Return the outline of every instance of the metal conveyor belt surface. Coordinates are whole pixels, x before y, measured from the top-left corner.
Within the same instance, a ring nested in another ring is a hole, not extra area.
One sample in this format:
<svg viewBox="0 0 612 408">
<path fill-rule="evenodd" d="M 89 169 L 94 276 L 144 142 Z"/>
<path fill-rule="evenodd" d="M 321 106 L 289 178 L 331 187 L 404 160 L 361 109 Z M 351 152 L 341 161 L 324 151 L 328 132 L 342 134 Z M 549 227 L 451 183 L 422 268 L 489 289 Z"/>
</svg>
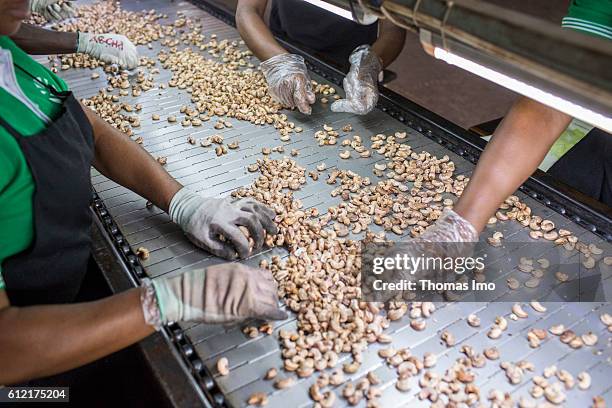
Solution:
<svg viewBox="0 0 612 408">
<path fill-rule="evenodd" d="M 248 173 L 246 166 L 261 157 L 261 148 L 285 145 L 285 156 L 292 149 L 299 149 L 296 162 L 310 170 L 323 161 L 330 167 L 349 169 L 376 180 L 371 171 L 375 162 L 384 160 L 378 153 L 367 159 L 342 160 L 337 156 L 341 145 L 320 147 L 314 142 L 314 132 L 327 123 L 338 129 L 348 122 L 366 140 L 373 134 L 406 131 L 409 137 L 404 141 L 417 151 L 425 150 L 438 156 L 449 155 L 456 165 L 456 174 L 470 174 L 474 165 L 377 109 L 365 117 L 332 113 L 327 106 L 317 102 L 310 117 L 293 112 L 285 112 L 295 124 L 304 128 L 303 133 L 293 135 L 290 142 L 282 144 L 275 129 L 234 120 L 232 129 L 215 130 L 210 121 L 199 128 L 183 128 L 179 121 L 171 125 L 163 119 L 169 115 L 180 117 L 179 107 L 190 102 L 188 93 L 175 88 L 155 88 L 137 97 L 123 97 L 122 102 L 142 104 L 141 125 L 134 133 L 144 138 L 143 147 L 154 156 L 168 157 L 166 169 L 181 183 L 208 196 L 226 196 L 233 190 L 251 184 L 257 173 Z M 428 351 L 439 355 L 436 371 L 441 373 L 459 356 L 461 345 L 468 344 L 478 350 L 494 345 L 501 349 L 500 361 L 528 359 L 536 364 L 536 373 L 527 373 L 525 380 L 517 386 L 510 385 L 497 362 L 488 362 L 485 367 L 477 370 L 477 382 L 484 398 L 492 387 L 509 392 L 514 396 L 527 395 L 531 384 L 528 378 L 541 372 L 547 366 L 554 364 L 575 374 L 585 369 L 593 375 L 593 386 L 587 391 L 569 390 L 566 407 L 586 407 L 593 396 L 601 393 L 609 402 L 612 398 L 609 332 L 599 321 L 600 312 L 612 313 L 610 303 L 547 303 L 548 311 L 542 314 L 530 313 L 529 318 L 511 322 L 507 334 L 498 340 L 490 340 L 486 334 L 496 315 L 510 315 L 510 303 L 504 302 L 437 303 L 438 309 L 422 333 L 411 329 L 407 318 L 392 323 L 387 332 L 394 335 L 394 348 L 409 347 L 416 356 Z M 212 374 L 227 403 L 232 406 L 245 406 L 249 395 L 257 391 L 268 392 L 270 407 L 291 407 L 312 406 L 307 390 L 317 376 L 299 380 L 295 386 L 286 390 L 275 390 L 272 382 L 263 380 L 264 373 L 273 366 L 283 372 L 277 333 L 282 328 L 295 329 L 295 318 L 286 321 L 274 323 L 274 333 L 250 339 L 240 329 L 250 322 L 235 326 L 181 325 L 181 329 L 195 348 L 197 355 Z M 193 246 L 166 214 L 156 208 L 146 209 L 145 200 L 94 171 L 91 179 L 95 190 L 133 249 L 143 246 L 150 250 L 150 257 L 141 263 L 150 277 L 169 276 L 222 261 Z M 383 379 L 381 406 L 426 406 L 429 402 L 416 399 L 419 388 L 415 381 L 411 392 L 401 393 L 394 386 L 397 374 L 376 355 L 380 345 L 372 344 L 364 354 L 364 360 L 359 371 L 349 377 L 354 380 L 373 370 Z M 178 10 L 193 18 L 200 17 L 207 37 L 214 32 L 220 39 L 239 40 L 236 30 L 189 3 L 158 0 L 144 1 L 122 1 L 122 8 L 137 10 L 153 8 L 174 18 Z M 532 327 L 548 327 L 562 322 L 577 332 L 593 331 L 601 337 L 597 346 L 573 350 L 550 336 L 539 348 L 531 349 L 524 336 Z M 519 192 L 518 196 L 533 209 L 533 213 L 554 221 L 557 227 L 572 230 L 582 242 L 598 244 L 608 254 L 612 253 L 610 244 Z M 307 185 L 294 194 L 308 207 L 316 207 L 323 212 L 340 201 L 329 194 L 334 186 L 327 185 L 322 177 L 317 183 L 309 179 Z M 105 74 L 99 69 L 100 79 L 91 80 L 91 71 L 79 69 L 60 72 L 79 98 L 91 97 L 106 86 Z M 520 250 L 534 258 L 555 250 L 551 244 L 537 253 L 530 252 L 528 231 L 515 222 L 502 222 L 484 232 L 481 239 L 485 240 L 495 230 L 503 231 L 506 241 L 524 243 Z M 218 158 L 213 149 L 187 143 L 187 136 L 191 135 L 198 139 L 221 132 L 227 142 L 240 141 L 240 148 Z M 222 378 L 216 371 L 215 362 L 222 356 L 229 358 L 231 374 Z M 287 255 L 283 249 L 272 249 L 244 261 L 253 266 L 274 254 Z M 457 346 L 448 349 L 440 342 L 439 332 L 449 329 L 457 339 Z M 477 314 L 483 322 L 482 328 L 471 328 L 464 319 L 471 313 Z M 155 58 L 161 47 L 157 42 L 153 48 L 139 47 L 140 54 Z M 162 68 L 155 83 L 167 82 L 172 75 Z M 500 275 L 502 282 L 512 272 L 509 266 Z M 608 267 L 603 276 L 609 287 L 611 271 Z M 151 113 L 161 114 L 162 121 L 152 122 Z M 338 397 L 336 406 L 348 405 L 344 399 Z M 271 158 L 280 158 L 282 154 L 272 153 Z M 326 80 L 315 75 L 313 79 L 322 82 Z"/>
</svg>

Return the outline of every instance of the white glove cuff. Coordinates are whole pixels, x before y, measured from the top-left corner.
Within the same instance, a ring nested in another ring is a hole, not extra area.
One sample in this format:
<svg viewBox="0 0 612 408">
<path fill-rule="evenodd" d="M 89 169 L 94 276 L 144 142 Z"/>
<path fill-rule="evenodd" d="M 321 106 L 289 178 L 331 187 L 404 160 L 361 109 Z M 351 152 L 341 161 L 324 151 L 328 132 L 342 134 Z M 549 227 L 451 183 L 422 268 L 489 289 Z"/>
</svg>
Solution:
<svg viewBox="0 0 612 408">
<path fill-rule="evenodd" d="M 382 61 L 380 57 L 373 51 L 370 45 L 361 45 L 354 49 L 349 58 L 350 63 L 357 68 L 357 77 L 362 80 L 367 76 L 371 77 L 372 81 L 372 84 L 377 84 L 379 79 L 380 74 L 383 70 Z"/>
<path fill-rule="evenodd" d="M 77 34 L 77 53 L 87 53 L 90 51 L 87 46 L 91 39 L 92 35 L 92 34 L 89 33 L 79 32 Z"/>
<path fill-rule="evenodd" d="M 162 316 L 158 303 L 156 292 L 150 279 L 145 278 L 142 282 L 142 288 L 143 290 L 140 297 L 145 323 L 154 327 L 156 331 L 160 330 L 163 323 Z"/>
<path fill-rule="evenodd" d="M 173 221 L 179 225 L 184 229 L 189 221 L 194 212 L 198 209 L 204 200 L 202 196 L 189 190 L 188 188 L 183 187 L 176 193 L 171 200 L 168 213 Z"/>
<path fill-rule="evenodd" d="M 454 211 L 450 209 L 446 209 L 434 225 L 436 226 L 438 237 L 440 242 L 478 242 L 478 233 L 472 224 Z"/>
<path fill-rule="evenodd" d="M 267 81 L 279 82 L 284 77 L 290 74 L 303 74 L 307 76 L 307 69 L 304 58 L 299 55 L 286 53 L 274 56 L 260 63 L 260 68 Z"/>
</svg>

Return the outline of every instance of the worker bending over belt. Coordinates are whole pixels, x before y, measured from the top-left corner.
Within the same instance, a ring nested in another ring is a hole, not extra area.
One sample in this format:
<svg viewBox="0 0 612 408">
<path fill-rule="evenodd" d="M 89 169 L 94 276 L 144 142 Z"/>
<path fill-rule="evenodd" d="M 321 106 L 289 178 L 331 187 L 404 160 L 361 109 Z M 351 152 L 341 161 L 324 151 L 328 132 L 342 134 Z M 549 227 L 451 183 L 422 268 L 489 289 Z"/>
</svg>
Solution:
<svg viewBox="0 0 612 408">
<path fill-rule="evenodd" d="M 264 24 L 264 15 L 269 0 L 239 0 L 236 13 L 236 24 L 241 36 L 249 48 L 262 62 L 260 66 L 268 84 L 270 92 L 277 101 L 286 107 L 291 108 L 297 107 L 302 113 L 310 114 L 315 98 L 306 66 L 303 57 L 288 52 L 275 40 L 273 33 L 290 40 L 306 51 L 319 55 L 341 67 L 350 68 L 344 81 L 345 99 L 334 102 L 331 106 L 332 111 L 365 114 L 371 111 L 376 105 L 378 98 L 378 79 L 382 70 L 394 61 L 403 48 L 406 31 L 385 20 L 366 26 L 361 25 L 333 14 L 301 0 L 272 0 L 270 20 L 270 29 Z"/>
<path fill-rule="evenodd" d="M 91 198 L 90 169 L 92 165 L 106 177 L 134 191 L 167 212 L 195 244 L 219 256 L 232 259 L 249 255 L 249 243 L 237 226 L 246 226 L 258 249 L 263 244 L 265 232 L 275 234 L 274 211 L 251 199 L 235 201 L 201 196 L 180 185 L 142 148 L 78 102 L 61 79 L 29 57 L 7 37 L 19 31 L 22 20 L 29 16 L 28 0 L 0 0 L 0 226 L 0 384 L 12 384 L 69 370 L 105 356 L 141 340 L 169 321 L 188 321 L 214 323 L 232 322 L 251 317 L 266 319 L 285 319 L 287 314 L 279 309 L 275 282 L 270 271 L 228 263 L 144 282 L 143 286 L 97 301 L 71 304 L 78 295 L 90 256 Z M 221 242 L 219 235 L 226 237 L 228 242 Z"/>
<path fill-rule="evenodd" d="M 430 242 L 475 242 L 489 219 L 497 210 L 502 202 L 518 188 L 537 168 L 553 144 L 572 121 L 571 117 L 552 108 L 522 96 L 512 107 L 496 130 L 481 156 L 469 182 L 455 206 L 454 211 L 446 211 L 437 222 L 426 230 L 419 239 Z M 597 151 L 592 148 L 585 148 L 583 141 L 601 147 L 601 138 L 611 136 L 599 129 L 593 129 L 588 136 L 575 147 L 577 153 L 585 151 L 593 156 L 582 157 L 572 161 L 576 166 L 573 177 L 579 177 L 583 179 L 594 178 L 599 182 L 590 187 L 592 196 L 610 204 L 612 196 L 612 151 L 608 142 L 606 149 Z M 610 40 L 612 39 L 612 0 L 573 0 L 570 6 L 568 16 L 563 19 L 563 27 L 574 29 L 583 33 Z M 563 171 L 567 175 L 569 170 L 565 164 Z M 568 155 L 575 154 L 571 150 Z"/>
</svg>

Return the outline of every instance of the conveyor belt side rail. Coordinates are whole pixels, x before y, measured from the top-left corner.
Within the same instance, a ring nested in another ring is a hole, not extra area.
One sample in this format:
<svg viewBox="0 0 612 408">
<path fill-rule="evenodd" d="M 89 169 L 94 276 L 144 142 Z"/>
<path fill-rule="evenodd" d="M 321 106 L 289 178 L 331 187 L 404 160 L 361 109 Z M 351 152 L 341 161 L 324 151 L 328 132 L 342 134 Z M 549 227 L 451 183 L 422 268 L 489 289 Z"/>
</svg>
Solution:
<svg viewBox="0 0 612 408">
<path fill-rule="evenodd" d="M 203 362 L 195 351 L 194 347 L 188 337 L 184 335 L 178 324 L 174 323 L 162 327 L 163 334 L 173 342 L 187 367 L 195 378 L 208 401 L 216 407 L 226 407 L 224 396 L 213 379 L 212 375 L 205 366 Z M 114 220 L 108 211 L 102 199 L 94 191 L 92 201 L 92 209 L 102 224 L 106 233 L 117 251 L 127 271 L 129 272 L 134 283 L 140 283 L 142 279 L 147 277 L 138 257 L 133 251 Z"/>
</svg>

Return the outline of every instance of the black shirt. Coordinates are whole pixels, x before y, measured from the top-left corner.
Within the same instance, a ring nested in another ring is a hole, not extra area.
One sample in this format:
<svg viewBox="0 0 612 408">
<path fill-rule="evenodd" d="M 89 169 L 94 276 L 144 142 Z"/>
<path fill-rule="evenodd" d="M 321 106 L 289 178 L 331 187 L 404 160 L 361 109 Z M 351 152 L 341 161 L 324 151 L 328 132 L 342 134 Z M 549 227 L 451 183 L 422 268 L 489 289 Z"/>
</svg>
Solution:
<svg viewBox="0 0 612 408">
<path fill-rule="evenodd" d="M 375 23 L 367 26 L 361 25 L 301 0 L 273 0 L 271 9 L 270 22 L 270 28 L 274 34 L 309 53 L 313 54 L 347 71 L 349 66 L 348 59 L 349 55 L 357 46 L 365 44 L 373 44 L 377 37 L 379 24 Z"/>
</svg>

